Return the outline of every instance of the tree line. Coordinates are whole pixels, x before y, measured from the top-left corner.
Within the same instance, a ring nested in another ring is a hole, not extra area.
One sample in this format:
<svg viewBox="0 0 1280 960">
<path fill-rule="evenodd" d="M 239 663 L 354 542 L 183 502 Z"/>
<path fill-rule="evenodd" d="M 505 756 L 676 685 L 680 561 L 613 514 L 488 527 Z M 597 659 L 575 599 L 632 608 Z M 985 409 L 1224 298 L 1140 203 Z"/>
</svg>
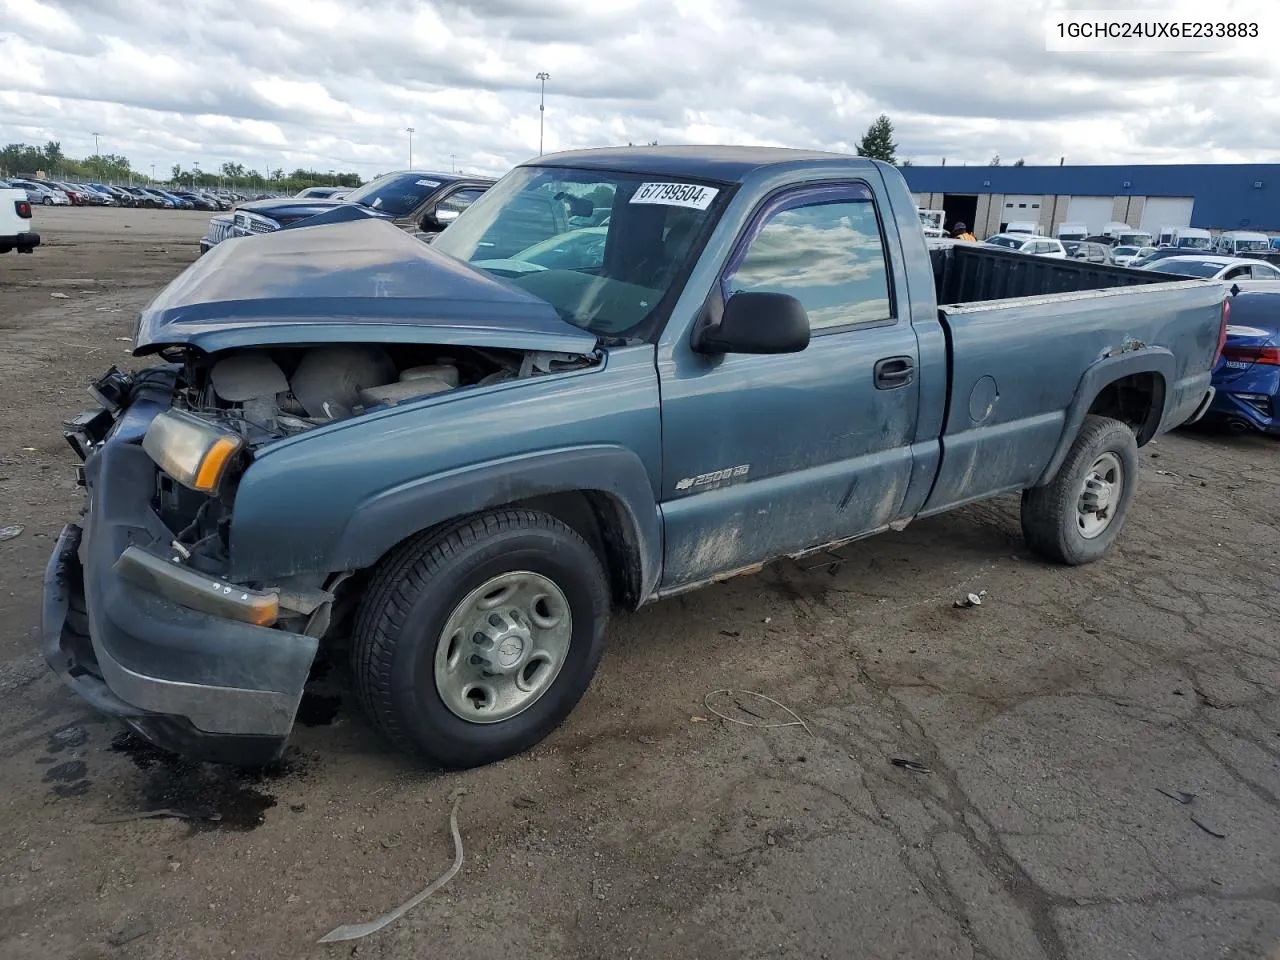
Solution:
<svg viewBox="0 0 1280 960">
<path fill-rule="evenodd" d="M 189 169 L 176 165 L 170 169 L 168 178 L 134 169 L 126 156 L 113 154 L 75 158 L 65 155 L 59 142 L 50 140 L 41 146 L 13 142 L 0 149 L 0 175 L 33 177 L 40 173 L 50 179 L 103 181 L 113 183 L 166 183 L 207 188 L 222 187 L 237 189 L 295 192 L 307 187 L 325 185 L 356 187 L 364 180 L 354 172 L 324 172 L 299 168 L 287 173 L 283 168 L 261 172 L 239 163 L 225 162 L 217 170 L 202 170 L 195 166 Z"/>
</svg>

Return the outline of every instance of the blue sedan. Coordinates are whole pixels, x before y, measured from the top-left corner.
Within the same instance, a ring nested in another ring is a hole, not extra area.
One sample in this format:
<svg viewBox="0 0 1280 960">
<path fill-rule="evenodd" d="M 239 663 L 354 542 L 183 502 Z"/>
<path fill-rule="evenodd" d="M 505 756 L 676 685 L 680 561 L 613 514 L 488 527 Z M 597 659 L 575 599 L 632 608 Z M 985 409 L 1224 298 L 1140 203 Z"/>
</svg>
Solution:
<svg viewBox="0 0 1280 960">
<path fill-rule="evenodd" d="M 1220 359 L 1214 370 L 1213 384 L 1217 392 L 1205 419 L 1238 432 L 1258 431 L 1280 437 L 1280 289 L 1267 289 L 1255 284 L 1230 300 L 1230 317 L 1225 345 Z M 1280 284 L 1265 284 L 1269 288 Z"/>
</svg>

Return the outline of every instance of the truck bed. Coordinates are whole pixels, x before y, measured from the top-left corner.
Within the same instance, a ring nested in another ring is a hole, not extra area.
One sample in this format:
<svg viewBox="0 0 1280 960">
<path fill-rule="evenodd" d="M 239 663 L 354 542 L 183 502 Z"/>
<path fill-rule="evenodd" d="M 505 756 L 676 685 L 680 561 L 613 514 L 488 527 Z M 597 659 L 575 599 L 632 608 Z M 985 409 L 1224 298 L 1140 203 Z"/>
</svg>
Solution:
<svg viewBox="0 0 1280 960">
<path fill-rule="evenodd" d="M 1120 287 L 1170 282 L 1169 275 L 1125 267 L 1030 255 L 1004 250 L 991 246 L 951 241 L 930 243 L 937 301 L 941 305 L 958 305 L 997 300 L 1099 290 Z"/>
<path fill-rule="evenodd" d="M 1148 366 L 1160 375 L 1160 414 L 1153 424 L 1135 425 L 1140 445 L 1150 439 L 1159 424 L 1166 430 L 1187 418 L 1207 391 L 1227 283 L 1185 278 L 1141 270 L 1040 257 L 963 244 L 931 249 L 939 302 L 938 312 L 951 355 L 940 468 L 922 514 L 932 514 L 970 501 L 1037 484 L 1056 452 L 1080 424 L 1072 400 L 1079 395 L 1093 396 L 1079 377 L 1099 375 L 1104 368 L 1120 370 L 1135 351 L 1155 357 Z"/>
</svg>

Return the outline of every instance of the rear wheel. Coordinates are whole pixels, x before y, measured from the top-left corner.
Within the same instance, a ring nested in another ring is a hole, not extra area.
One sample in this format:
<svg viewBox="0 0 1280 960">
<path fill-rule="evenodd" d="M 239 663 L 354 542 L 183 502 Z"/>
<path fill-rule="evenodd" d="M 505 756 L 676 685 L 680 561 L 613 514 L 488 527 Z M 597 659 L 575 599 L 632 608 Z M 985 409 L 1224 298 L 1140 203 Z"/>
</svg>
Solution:
<svg viewBox="0 0 1280 960">
<path fill-rule="evenodd" d="M 1044 487 L 1027 490 L 1022 495 L 1021 518 L 1023 532 L 1029 546 L 1046 559 L 1069 565 L 1079 565 L 1099 559 L 1108 552 L 1123 528 L 1136 486 L 1138 464 L 1136 439 L 1128 426 L 1113 419 L 1090 415 L 1085 420 L 1066 458 L 1052 482 Z"/>
<path fill-rule="evenodd" d="M 601 656 L 609 608 L 608 583 L 598 556 L 578 534 L 547 513 L 512 509 L 486 514 L 408 542 L 385 559 L 377 570 L 358 612 L 353 647 L 353 664 L 359 696 L 372 720 L 396 746 L 445 767 L 462 768 L 487 764 L 521 752 L 539 742 L 569 714 L 587 688 Z"/>
</svg>

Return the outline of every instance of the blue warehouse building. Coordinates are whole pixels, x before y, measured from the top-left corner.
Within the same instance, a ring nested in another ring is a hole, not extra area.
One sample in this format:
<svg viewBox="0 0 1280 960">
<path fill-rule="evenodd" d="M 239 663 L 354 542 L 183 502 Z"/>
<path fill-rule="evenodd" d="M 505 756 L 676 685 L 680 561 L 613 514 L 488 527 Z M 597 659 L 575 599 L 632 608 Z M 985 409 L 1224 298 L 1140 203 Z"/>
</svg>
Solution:
<svg viewBox="0 0 1280 960">
<path fill-rule="evenodd" d="M 1249 230 L 1280 234 L 1280 164 L 1192 165 L 1006 166 L 911 166 L 900 168 L 920 208 L 946 210 L 946 228 L 961 220 L 982 237 L 997 233 L 1010 221 L 1038 221 L 1044 234 L 1054 235 L 1062 223 L 1086 223 L 1090 233 L 1100 232 L 1106 222 L 1121 222 L 1156 233 L 1163 227 L 1197 227 L 1216 231 Z"/>
</svg>

